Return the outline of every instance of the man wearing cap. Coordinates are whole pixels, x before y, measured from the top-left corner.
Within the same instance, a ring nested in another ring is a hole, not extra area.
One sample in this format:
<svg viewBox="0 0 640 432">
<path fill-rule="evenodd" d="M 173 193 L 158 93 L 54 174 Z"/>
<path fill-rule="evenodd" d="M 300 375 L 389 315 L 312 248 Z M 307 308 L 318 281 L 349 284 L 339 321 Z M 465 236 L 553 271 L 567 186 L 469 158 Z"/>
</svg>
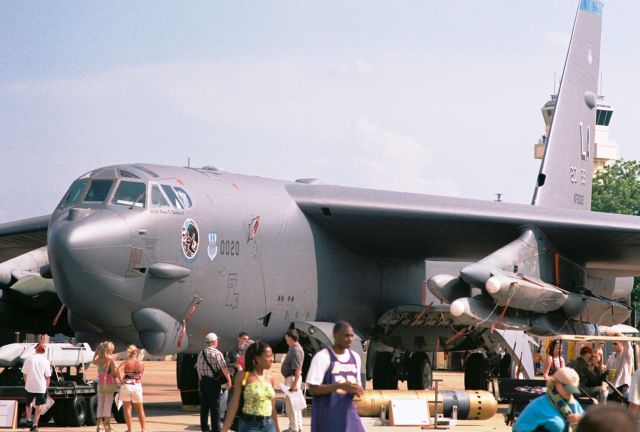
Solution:
<svg viewBox="0 0 640 432">
<path fill-rule="evenodd" d="M 42 407 L 47 402 L 47 389 L 50 383 L 51 369 L 50 363 L 44 355 L 46 348 L 45 343 L 38 343 L 35 349 L 35 353 L 26 359 L 21 370 L 23 374 L 27 396 L 26 399 L 26 416 L 27 424 L 31 431 L 38 431 L 38 422 L 40 418 Z M 31 404 L 35 399 L 35 415 L 33 421 L 31 420 L 32 414 Z"/>
<path fill-rule="evenodd" d="M 572 395 L 580 393 L 579 387 L 580 379 L 576 371 L 569 367 L 562 367 L 547 381 L 547 393 L 530 402 L 521 413 L 513 427 L 513 432 L 528 432 L 538 430 L 544 430 L 550 432 L 574 431 L 577 424 L 583 415 L 584 411 L 580 404 Z"/>
<path fill-rule="evenodd" d="M 220 418 L 219 401 L 221 393 L 221 385 L 214 380 L 217 374 L 223 374 L 227 381 L 227 387 L 230 388 L 232 383 L 223 354 L 217 349 L 218 339 L 216 333 L 208 333 L 205 338 L 208 346 L 198 354 L 196 367 L 200 380 L 200 421 L 201 431 L 209 431 L 220 432 Z M 209 411 L 211 416 L 211 429 L 209 429 L 208 421 Z"/>
<path fill-rule="evenodd" d="M 603 389 L 601 386 L 603 379 L 595 370 L 594 364 L 591 360 L 592 350 L 589 346 L 583 346 L 580 351 L 580 356 L 573 361 L 568 366 L 572 368 L 578 373 L 580 380 L 580 384 L 583 389 L 588 395 L 599 399 L 603 393 Z"/>
</svg>

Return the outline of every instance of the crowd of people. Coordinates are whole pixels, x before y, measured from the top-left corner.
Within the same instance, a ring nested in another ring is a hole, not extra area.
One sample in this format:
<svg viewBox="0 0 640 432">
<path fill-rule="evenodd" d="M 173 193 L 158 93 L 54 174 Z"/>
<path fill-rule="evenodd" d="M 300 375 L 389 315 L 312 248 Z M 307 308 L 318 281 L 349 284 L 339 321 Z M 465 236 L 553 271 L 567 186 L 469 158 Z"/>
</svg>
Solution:
<svg viewBox="0 0 640 432">
<path fill-rule="evenodd" d="M 348 322 L 340 321 L 333 328 L 334 343 L 332 347 L 321 350 L 312 359 L 304 385 L 302 379 L 302 371 L 305 355 L 296 330 L 288 330 L 283 337 L 289 349 L 279 370 L 284 378 L 285 398 L 285 408 L 290 425 L 283 432 L 302 432 L 302 409 L 293 400 L 305 384 L 313 398 L 312 431 L 343 431 L 364 432 L 364 428 L 353 403 L 354 396 L 362 394 L 363 390 L 360 380 L 360 357 L 351 350 L 354 334 L 352 326 Z M 229 390 L 229 403 L 224 422 L 219 430 L 219 408 L 201 403 L 201 431 L 276 432 L 280 432 L 275 403 L 275 381 L 266 374 L 272 366 L 274 359 L 272 347 L 263 341 L 250 339 L 248 334 L 241 332 L 238 336 L 238 345 L 225 357 L 217 349 L 209 354 L 215 361 L 215 367 L 210 368 L 214 382 L 219 375 L 233 377 L 233 383 L 227 383 Z M 207 372 L 198 366 L 201 390 L 203 380 L 208 381 Z M 208 350 L 203 350 L 199 355 L 198 362 L 208 354 Z M 217 340 L 216 334 L 208 334 L 206 340 Z M 214 390 L 219 399 L 221 389 L 218 385 Z M 207 421 L 211 411 L 211 430 Z"/>
<path fill-rule="evenodd" d="M 92 362 L 97 368 L 97 385 L 96 392 L 98 403 L 96 412 L 97 422 L 96 431 L 112 432 L 111 423 L 111 408 L 115 397 L 124 404 L 124 413 L 128 432 L 132 432 L 132 407 L 136 409 L 142 432 L 146 431 L 146 424 L 143 404 L 142 377 L 144 373 L 144 362 L 138 358 L 139 349 L 134 345 L 130 345 L 127 349 L 127 359 L 116 365 L 114 354 L 114 344 L 109 341 L 104 341 L 97 346 Z M 47 392 L 50 385 L 50 379 L 52 372 L 52 366 L 46 356 L 46 344 L 41 342 L 36 345 L 34 354 L 26 358 L 21 370 L 25 384 L 26 398 L 25 417 L 30 431 L 39 431 L 38 425 L 43 409 L 48 400 Z M 116 386 L 120 383 L 119 390 Z"/>
<path fill-rule="evenodd" d="M 631 343 L 621 340 L 612 342 L 612 352 L 604 363 L 602 345 L 582 345 L 576 358 L 568 364 L 564 358 L 562 341 L 552 340 L 548 345 L 545 358 L 537 357 L 538 370 L 546 381 L 546 393 L 532 400 L 520 414 L 512 429 L 517 432 L 544 431 L 550 432 L 637 431 L 636 417 L 640 409 L 640 369 L 635 372 Z M 224 355 L 218 348 L 218 335 L 209 332 L 205 337 L 206 347 L 198 353 L 195 366 L 199 379 L 201 431 L 280 432 L 275 401 L 275 383 L 269 372 L 274 361 L 274 352 L 270 345 L 260 340 L 252 341 L 246 332 L 239 332 L 236 346 Z M 302 409 L 294 397 L 306 386 L 313 399 L 311 432 L 335 431 L 365 432 L 352 398 L 363 394 L 360 356 L 351 351 L 354 335 L 352 325 L 341 320 L 333 328 L 334 344 L 317 352 L 312 358 L 304 384 L 302 374 L 305 357 L 298 332 L 292 328 L 283 335 L 288 349 L 282 363 L 280 372 L 284 379 L 285 407 L 289 424 L 283 432 L 302 432 Z M 135 408 L 142 431 L 146 429 L 142 385 L 144 362 L 138 358 L 138 348 L 134 345 L 128 346 L 126 359 L 117 364 L 114 355 L 115 345 L 108 340 L 98 345 L 92 362 L 97 367 L 97 431 L 111 432 L 111 408 L 115 396 L 123 403 L 127 432 L 132 431 L 132 408 Z M 52 368 L 45 355 L 46 345 L 40 342 L 35 348 L 35 354 L 26 359 L 22 368 L 26 393 L 26 419 L 29 430 L 37 431 L 42 408 L 46 403 Z M 579 393 L 586 395 L 598 403 L 617 401 L 585 411 L 576 397 Z M 228 393 L 226 415 L 222 419 L 220 398 L 224 391 Z"/>
<path fill-rule="evenodd" d="M 514 432 L 531 432 L 535 431 L 550 432 L 585 432 L 596 431 L 603 432 L 616 431 L 625 432 L 638 430 L 636 419 L 640 406 L 640 369 L 634 373 L 633 351 L 630 342 L 622 340 L 621 333 L 614 333 L 620 340 L 611 342 L 612 352 L 605 363 L 603 359 L 603 343 L 592 346 L 587 345 L 580 347 L 578 356 L 567 365 L 562 352 L 562 343 L 559 339 L 550 341 L 541 371 L 544 379 L 547 380 L 546 393 L 531 401 L 520 414 L 513 428 Z M 575 395 L 583 395 L 588 397 L 599 406 L 586 413 Z"/>
</svg>

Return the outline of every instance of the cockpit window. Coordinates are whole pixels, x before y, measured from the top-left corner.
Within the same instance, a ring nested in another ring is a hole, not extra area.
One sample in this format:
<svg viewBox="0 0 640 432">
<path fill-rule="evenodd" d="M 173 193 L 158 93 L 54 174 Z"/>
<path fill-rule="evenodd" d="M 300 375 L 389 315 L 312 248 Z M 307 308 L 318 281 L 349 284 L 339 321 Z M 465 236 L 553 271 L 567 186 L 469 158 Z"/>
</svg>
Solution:
<svg viewBox="0 0 640 432">
<path fill-rule="evenodd" d="M 184 206 L 181 201 L 176 194 L 171 186 L 165 185 L 161 185 L 163 189 L 170 201 L 172 205 L 179 209 L 184 209 Z"/>
<path fill-rule="evenodd" d="M 105 201 L 112 187 L 114 180 L 93 180 L 85 197 L 83 202 L 93 202 L 93 203 Z"/>
<path fill-rule="evenodd" d="M 128 171 L 120 169 L 119 171 L 121 176 L 121 177 L 130 178 L 138 178 L 140 177 Z"/>
<path fill-rule="evenodd" d="M 87 179 L 79 179 L 74 182 L 70 187 L 67 193 L 63 199 L 61 204 L 61 208 L 67 207 L 72 205 L 78 202 L 80 198 L 85 186 L 88 181 Z"/>
<path fill-rule="evenodd" d="M 161 191 L 158 185 L 153 185 L 152 187 L 151 202 L 152 207 L 170 207 L 169 203 L 167 201 Z"/>
<path fill-rule="evenodd" d="M 132 206 L 130 207 L 144 208 L 146 200 L 146 184 L 144 183 L 127 181 L 121 181 L 116 191 L 112 202 L 115 204 Z"/>
<path fill-rule="evenodd" d="M 185 208 L 189 208 L 192 207 L 192 203 L 190 198 L 188 194 L 187 194 L 185 190 L 179 187 L 175 187 L 175 190 L 178 196 L 184 204 Z"/>
</svg>

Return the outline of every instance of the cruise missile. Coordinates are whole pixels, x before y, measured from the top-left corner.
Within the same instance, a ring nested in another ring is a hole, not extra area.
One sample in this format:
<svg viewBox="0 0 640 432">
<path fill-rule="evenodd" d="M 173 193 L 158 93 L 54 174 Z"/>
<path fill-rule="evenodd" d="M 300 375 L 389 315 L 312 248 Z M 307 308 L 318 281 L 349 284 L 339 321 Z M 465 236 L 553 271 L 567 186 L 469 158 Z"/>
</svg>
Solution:
<svg viewBox="0 0 640 432">
<path fill-rule="evenodd" d="M 484 420 L 492 418 L 497 411 L 498 404 L 493 394 L 487 391 L 479 390 L 440 390 L 437 394 L 438 403 L 437 412 L 446 417 L 451 417 L 454 406 L 457 406 L 458 419 L 465 420 Z M 429 412 L 434 415 L 436 392 L 432 390 L 365 390 L 363 396 L 354 398 L 354 402 L 360 416 L 365 417 L 376 417 L 380 415 L 381 407 L 386 407 L 388 413 L 392 400 L 406 399 L 423 400 L 429 405 Z"/>
<path fill-rule="evenodd" d="M 561 308 L 566 302 L 569 296 L 569 292 L 565 290 L 536 278 L 520 274 L 508 273 L 497 270 L 493 270 L 485 283 L 486 292 L 501 306 L 507 306 L 539 313 L 547 313 Z"/>
<path fill-rule="evenodd" d="M 434 296 L 445 303 L 450 303 L 454 301 L 458 298 L 471 296 L 471 288 L 462 280 L 458 277 L 446 274 L 439 274 L 431 277 L 427 282 L 427 287 Z"/>
</svg>

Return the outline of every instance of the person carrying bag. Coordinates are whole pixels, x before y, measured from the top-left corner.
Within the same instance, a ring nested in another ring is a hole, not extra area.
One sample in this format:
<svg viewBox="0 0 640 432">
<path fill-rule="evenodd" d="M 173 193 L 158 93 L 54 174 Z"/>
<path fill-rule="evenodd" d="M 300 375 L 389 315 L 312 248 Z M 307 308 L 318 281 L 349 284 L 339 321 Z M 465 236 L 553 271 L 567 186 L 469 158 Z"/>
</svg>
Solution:
<svg viewBox="0 0 640 432">
<path fill-rule="evenodd" d="M 201 431 L 207 432 L 211 431 L 220 432 L 220 403 L 221 387 L 224 383 L 230 388 L 232 383 L 223 354 L 217 349 L 218 339 L 216 333 L 208 333 L 205 338 L 208 346 L 198 354 L 197 362 L 195 366 L 197 370 L 200 380 L 199 386 L 200 394 L 200 423 Z M 209 428 L 208 419 L 210 413 L 211 419 L 211 429 Z"/>
</svg>

